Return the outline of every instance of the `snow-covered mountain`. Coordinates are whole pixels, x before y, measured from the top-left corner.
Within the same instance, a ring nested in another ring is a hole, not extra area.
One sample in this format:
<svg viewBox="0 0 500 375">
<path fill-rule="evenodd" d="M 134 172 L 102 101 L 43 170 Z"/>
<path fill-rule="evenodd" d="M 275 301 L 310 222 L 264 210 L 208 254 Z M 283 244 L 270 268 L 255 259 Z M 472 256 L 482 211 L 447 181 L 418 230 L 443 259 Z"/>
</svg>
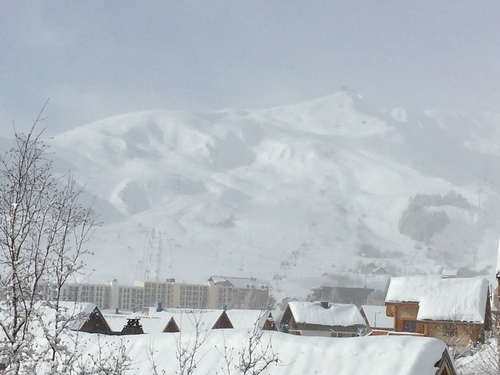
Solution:
<svg viewBox="0 0 500 375">
<path fill-rule="evenodd" d="M 87 280 L 98 282 L 116 278 L 125 285 L 145 276 L 162 279 L 169 277 L 188 282 L 204 282 L 209 276 L 219 274 L 268 279 L 282 295 L 305 296 L 311 288 L 327 282 L 325 276 L 341 276 L 344 283 L 359 285 L 381 281 L 359 270 L 370 263 L 382 266 L 393 274 L 435 272 L 437 267 L 484 270 L 495 263 L 500 214 L 500 114 L 482 114 L 475 117 L 436 111 L 416 113 L 402 109 L 374 110 L 357 95 L 341 92 L 334 95 L 299 104 L 264 110 L 226 110 L 198 113 L 155 111 L 121 115 L 83 126 L 59 135 L 48 141 L 57 158 L 56 166 L 61 172 L 70 169 L 89 197 L 96 196 L 94 208 L 104 222 L 89 245 L 96 255 L 87 262 L 95 270 Z"/>
</svg>

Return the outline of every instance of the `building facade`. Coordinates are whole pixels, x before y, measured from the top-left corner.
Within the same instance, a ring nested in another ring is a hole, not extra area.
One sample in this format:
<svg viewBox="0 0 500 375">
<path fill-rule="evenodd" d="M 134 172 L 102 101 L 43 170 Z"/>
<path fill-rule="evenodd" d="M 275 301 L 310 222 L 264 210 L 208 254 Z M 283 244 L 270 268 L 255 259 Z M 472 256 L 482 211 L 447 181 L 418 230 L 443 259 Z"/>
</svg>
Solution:
<svg viewBox="0 0 500 375">
<path fill-rule="evenodd" d="M 266 282 L 257 280 L 253 278 L 233 278 L 218 276 L 212 276 L 207 283 L 199 284 L 176 283 L 174 279 L 168 279 L 162 282 L 158 281 L 137 281 L 131 286 L 119 285 L 116 279 L 105 284 L 66 284 L 62 290 L 62 300 L 89 303 L 93 303 L 105 310 L 141 311 L 149 307 L 156 306 L 160 308 L 224 309 L 263 309 L 267 307 L 270 296 L 270 286 Z M 46 293 L 46 298 L 50 298 L 50 293 Z"/>
</svg>

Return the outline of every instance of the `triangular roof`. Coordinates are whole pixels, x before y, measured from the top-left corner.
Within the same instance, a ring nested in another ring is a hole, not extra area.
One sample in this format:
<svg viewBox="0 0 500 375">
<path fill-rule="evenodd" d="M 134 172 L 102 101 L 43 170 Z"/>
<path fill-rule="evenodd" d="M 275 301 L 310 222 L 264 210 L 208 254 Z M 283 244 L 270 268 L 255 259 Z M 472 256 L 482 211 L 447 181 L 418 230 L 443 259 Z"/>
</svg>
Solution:
<svg viewBox="0 0 500 375">
<path fill-rule="evenodd" d="M 192 309 L 179 309 L 169 308 L 158 312 L 150 310 L 149 317 L 160 317 L 163 319 L 167 319 L 167 324 L 172 317 L 181 333 L 204 331 L 220 328 L 233 328 L 230 320 L 224 310 Z M 146 328 L 144 331 L 147 333 Z"/>
<path fill-rule="evenodd" d="M 121 332 L 122 330 L 127 324 L 129 318 L 135 317 L 140 319 L 140 323 L 143 329 L 144 333 L 151 334 L 164 332 L 164 331 L 169 323 L 170 317 L 164 316 L 148 316 L 146 315 L 133 313 L 129 314 L 113 314 L 105 313 L 104 316 L 110 327 L 112 332 Z"/>
<path fill-rule="evenodd" d="M 59 301 L 59 312 L 67 319 L 74 319 L 70 327 L 73 330 L 78 330 L 84 322 L 86 318 L 94 309 L 97 305 L 90 303 L 83 303 L 67 301 Z M 54 310 L 47 307 L 49 311 Z"/>
<path fill-rule="evenodd" d="M 235 329 L 252 329 L 256 328 L 260 329 L 264 329 L 264 327 L 269 318 L 273 319 L 272 314 L 269 310 L 259 310 L 237 309 L 233 309 L 229 310 L 225 310 L 232 324 Z"/>
<path fill-rule="evenodd" d="M 172 317 L 167 324 L 168 325 L 164 328 L 163 332 L 169 332 L 173 333 L 180 332 L 180 330 L 173 317 Z"/>
<path fill-rule="evenodd" d="M 326 303 L 318 302 L 308 302 L 290 301 L 286 307 L 290 309 L 296 323 L 304 323 L 331 326 L 351 326 L 356 325 L 365 326 L 366 323 L 355 304 L 341 304 L 329 303 L 327 308 L 322 306 Z"/>
<path fill-rule="evenodd" d="M 429 276 L 415 276 L 411 277 L 392 277 L 386 297 L 386 303 L 397 302 L 411 302 L 420 304 L 417 319 L 422 320 L 460 321 L 467 322 L 484 323 L 489 287 L 489 281 L 483 278 L 455 278 L 443 279 L 439 277 Z"/>
</svg>

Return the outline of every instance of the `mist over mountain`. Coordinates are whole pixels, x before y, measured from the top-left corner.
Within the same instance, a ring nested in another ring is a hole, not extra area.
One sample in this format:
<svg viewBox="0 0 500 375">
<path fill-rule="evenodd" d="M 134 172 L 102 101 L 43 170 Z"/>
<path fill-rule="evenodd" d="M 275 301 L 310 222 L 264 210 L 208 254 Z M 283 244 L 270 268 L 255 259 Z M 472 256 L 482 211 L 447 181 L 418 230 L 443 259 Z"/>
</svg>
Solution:
<svg viewBox="0 0 500 375">
<path fill-rule="evenodd" d="M 264 110 L 224 110 L 202 113 L 155 111 L 125 114 L 79 127 L 48 140 L 58 173 L 71 170 L 89 202 L 95 197 L 94 210 L 103 222 L 88 245 L 95 255 L 87 260 L 92 271 L 85 281 L 100 282 L 116 278 L 124 285 L 146 277 L 160 280 L 173 277 L 178 281 L 202 283 L 212 275 L 255 277 L 270 280 L 278 296 L 305 297 L 312 287 L 335 282 L 336 275 L 352 286 L 372 285 L 383 288 L 383 281 L 362 271 L 367 264 L 382 266 L 392 275 L 439 272 L 440 267 L 466 270 L 470 275 L 480 271 L 494 277 L 491 268 L 496 261 L 500 199 L 500 114 L 469 115 L 434 111 L 416 113 L 400 108 L 375 110 L 358 95 L 340 92 L 308 102 Z"/>
</svg>

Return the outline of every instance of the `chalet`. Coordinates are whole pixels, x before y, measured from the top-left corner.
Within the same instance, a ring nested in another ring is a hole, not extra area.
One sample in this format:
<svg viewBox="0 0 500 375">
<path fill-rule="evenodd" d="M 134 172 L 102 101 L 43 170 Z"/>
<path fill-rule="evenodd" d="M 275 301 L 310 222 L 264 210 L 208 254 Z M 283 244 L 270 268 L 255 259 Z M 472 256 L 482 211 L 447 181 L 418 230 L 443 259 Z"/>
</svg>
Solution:
<svg viewBox="0 0 500 375">
<path fill-rule="evenodd" d="M 280 323 L 281 331 L 297 335 L 312 336 L 347 337 L 352 337 L 359 336 L 366 328 L 366 323 L 355 304 L 334 304 L 327 302 L 301 302 L 293 301 L 288 303 L 282 316 Z"/>
<path fill-rule="evenodd" d="M 484 342 L 485 331 L 491 330 L 491 310 L 489 300 L 489 284 L 486 279 L 478 278 L 454 278 L 444 279 L 437 277 L 414 276 L 416 277 L 395 277 L 391 279 L 386 298 L 386 315 L 394 319 L 394 331 L 411 333 L 438 338 L 449 344 L 456 346 L 466 346 L 471 342 Z"/>
</svg>

